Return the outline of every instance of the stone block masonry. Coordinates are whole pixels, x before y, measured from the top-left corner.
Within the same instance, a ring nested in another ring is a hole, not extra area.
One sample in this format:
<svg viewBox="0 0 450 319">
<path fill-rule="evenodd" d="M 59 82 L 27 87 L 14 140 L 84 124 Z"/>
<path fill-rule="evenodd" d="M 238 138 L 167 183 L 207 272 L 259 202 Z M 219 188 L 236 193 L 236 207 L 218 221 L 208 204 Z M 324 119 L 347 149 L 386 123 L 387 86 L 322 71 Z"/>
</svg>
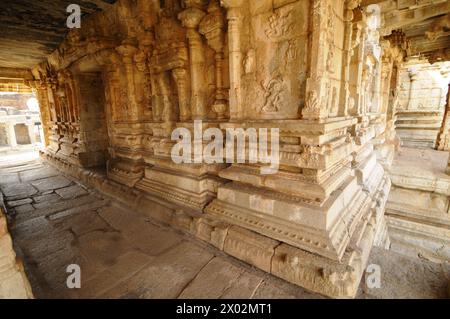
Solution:
<svg viewBox="0 0 450 319">
<path fill-rule="evenodd" d="M 449 35 L 445 32 L 448 21 L 439 15 L 450 10 L 448 1 L 432 2 L 418 6 L 399 1 L 325 0 L 169 0 L 163 1 L 121 0 L 84 18 L 80 29 L 72 29 L 55 51 L 33 68 L 24 83 L 36 91 L 40 104 L 46 144 L 42 157 L 67 174 L 151 219 L 178 229 L 211 245 L 223 253 L 311 291 L 333 298 L 352 298 L 356 296 L 373 247 L 390 248 L 391 240 L 385 212 L 392 183 L 388 173 L 400 145 L 399 138 L 412 125 L 414 133 L 405 139 L 418 145 L 434 146 L 438 135 L 445 146 L 446 125 L 438 125 L 434 115 L 417 123 L 401 114 L 408 100 L 408 117 L 420 108 L 418 103 L 424 96 L 433 112 L 444 99 L 444 91 L 437 92 L 434 82 L 421 92 L 415 85 L 427 86 L 427 79 L 411 79 L 412 91 L 402 85 L 408 55 L 423 55 L 432 63 L 446 58 Z M 87 206 L 67 208 L 75 195 L 84 200 L 91 198 L 60 175 L 40 180 L 27 176 L 34 180 L 5 188 L 5 195 L 15 202 L 31 196 L 34 202 L 16 206 L 17 222 L 24 222 L 32 216 L 47 217 L 54 222 L 79 213 Z M 209 149 L 208 137 L 197 140 L 197 123 L 202 123 L 202 131 L 224 136 L 224 132 L 277 132 L 265 144 L 260 136 L 249 134 L 241 141 L 248 144 L 248 160 L 226 161 L 221 153 L 215 154 L 217 161 L 190 161 L 190 150 L 181 164 L 172 155 L 178 144 L 174 132 L 181 132 L 193 149 Z M 139 240 L 154 236 L 135 224 L 124 219 L 124 237 L 136 236 L 135 246 L 152 257 L 155 249 L 139 245 Z M 276 155 L 276 169 L 263 175 L 264 161 L 251 161 L 255 144 L 259 144 L 258 155 Z M 194 259 L 190 274 L 197 273 L 198 268 L 217 269 L 219 262 L 209 262 L 208 256 L 203 254 L 197 263 Z M 53 207 L 35 201 L 48 194 L 65 199 Z M 149 287 L 154 284 L 150 268 L 129 284 L 144 280 Z M 99 200 L 96 215 L 111 217 L 111 223 L 117 225 L 116 215 L 107 210 L 98 212 L 105 202 Z M 181 263 L 170 253 L 163 260 L 171 260 L 176 272 Z M 122 296 L 127 288 L 118 286 L 115 295 Z M 177 291 L 182 288 L 183 278 L 175 281 Z M 435 71 L 441 74 L 444 80 L 448 74 L 445 70 Z M 410 26 L 424 23 L 420 31 Z M 70 239 L 73 233 L 57 234 Z M 143 296 L 155 297 L 149 289 Z M 161 295 L 173 296 L 164 288 Z M 138 253 L 135 260 L 147 260 Z M 408 99 L 407 92 L 417 94 Z M 78 228 L 82 232 L 89 224 Z"/>
<path fill-rule="evenodd" d="M 12 240 L 8 230 L 6 212 L 1 192 L 0 195 L 0 299 L 29 299 L 34 297 L 28 279 L 26 275 L 21 261 L 18 259 L 14 250 Z"/>
</svg>

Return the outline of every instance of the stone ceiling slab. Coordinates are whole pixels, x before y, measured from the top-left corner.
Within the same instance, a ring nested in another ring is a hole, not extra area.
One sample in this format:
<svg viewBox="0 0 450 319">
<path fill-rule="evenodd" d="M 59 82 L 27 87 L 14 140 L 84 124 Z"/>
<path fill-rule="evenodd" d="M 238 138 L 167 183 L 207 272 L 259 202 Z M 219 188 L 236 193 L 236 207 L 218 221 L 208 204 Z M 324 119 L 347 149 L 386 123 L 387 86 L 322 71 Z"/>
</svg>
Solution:
<svg viewBox="0 0 450 319">
<path fill-rule="evenodd" d="M 0 5 L 0 67 L 21 68 L 31 68 L 45 59 L 45 57 L 57 48 L 64 38 L 69 29 L 65 25 L 68 14 L 66 11 L 67 6 L 72 3 L 80 4 L 83 16 L 87 15 L 106 8 L 117 0 L 80 0 L 76 1 L 70 0 L 1 0 Z"/>
</svg>

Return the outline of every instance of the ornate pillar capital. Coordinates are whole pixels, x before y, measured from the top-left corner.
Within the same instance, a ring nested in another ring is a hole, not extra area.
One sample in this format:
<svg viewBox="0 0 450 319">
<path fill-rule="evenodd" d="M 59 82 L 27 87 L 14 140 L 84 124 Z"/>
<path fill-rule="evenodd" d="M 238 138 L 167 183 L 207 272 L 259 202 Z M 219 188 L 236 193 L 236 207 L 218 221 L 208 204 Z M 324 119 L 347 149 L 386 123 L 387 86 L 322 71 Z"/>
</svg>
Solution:
<svg viewBox="0 0 450 319">
<path fill-rule="evenodd" d="M 133 58 L 136 52 L 137 52 L 137 48 L 134 46 L 130 44 L 122 44 L 122 45 L 116 48 L 116 50 L 122 57 L 125 63 L 129 64 L 133 62 Z"/>
<path fill-rule="evenodd" d="M 203 18 L 206 14 L 204 11 L 198 8 L 194 7 L 190 7 L 183 11 L 178 15 L 178 19 L 182 21 L 182 25 L 187 28 L 190 29 L 196 29 L 200 23 Z"/>
</svg>

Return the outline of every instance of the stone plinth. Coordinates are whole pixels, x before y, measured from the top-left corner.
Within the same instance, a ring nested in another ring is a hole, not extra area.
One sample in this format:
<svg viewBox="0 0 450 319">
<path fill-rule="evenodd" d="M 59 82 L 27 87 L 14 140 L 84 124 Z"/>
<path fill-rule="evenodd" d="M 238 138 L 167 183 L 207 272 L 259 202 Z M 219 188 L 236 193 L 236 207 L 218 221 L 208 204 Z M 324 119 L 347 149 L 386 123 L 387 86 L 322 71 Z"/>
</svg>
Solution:
<svg viewBox="0 0 450 319">
<path fill-rule="evenodd" d="M 393 187 L 390 194 L 386 212 L 388 221 L 389 232 L 392 242 L 392 249 L 401 253 L 438 262 L 450 261 L 450 217 L 449 213 L 450 177 L 445 172 L 449 156 L 448 152 L 403 148 L 397 156 L 389 173 L 392 179 Z"/>
</svg>

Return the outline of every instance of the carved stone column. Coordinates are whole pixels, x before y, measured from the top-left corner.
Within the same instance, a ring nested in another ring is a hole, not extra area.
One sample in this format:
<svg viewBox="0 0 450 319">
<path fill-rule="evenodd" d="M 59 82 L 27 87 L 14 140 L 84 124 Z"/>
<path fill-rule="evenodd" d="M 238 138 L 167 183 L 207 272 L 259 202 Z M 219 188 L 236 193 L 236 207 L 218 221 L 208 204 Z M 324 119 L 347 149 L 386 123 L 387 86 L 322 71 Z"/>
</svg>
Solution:
<svg viewBox="0 0 450 319">
<path fill-rule="evenodd" d="M 33 86 L 34 87 L 39 104 L 41 118 L 42 128 L 40 131 L 41 137 L 41 143 L 47 147 L 49 143 L 49 139 L 51 120 L 51 116 L 49 107 L 49 103 L 47 87 L 43 81 L 34 81 Z M 42 135 L 43 132 L 43 137 Z"/>
<path fill-rule="evenodd" d="M 178 96 L 178 101 L 180 113 L 180 121 L 184 122 L 185 121 L 189 121 L 191 118 L 191 111 L 189 107 L 189 103 L 188 98 L 189 100 L 188 83 L 188 73 L 186 69 L 182 68 L 179 68 L 172 70 L 172 74 L 175 80 L 177 86 Z"/>
<path fill-rule="evenodd" d="M 8 143 L 12 148 L 16 148 L 17 146 L 17 141 L 14 127 L 14 123 L 8 123 L 7 126 L 7 133 Z"/>
<path fill-rule="evenodd" d="M 345 28 L 344 45 L 343 60 L 342 79 L 344 83 L 341 87 L 338 115 L 343 116 L 348 115 L 349 102 L 350 96 L 350 82 L 350 65 L 353 52 L 353 44 L 354 22 L 353 24 L 354 16 L 354 11 L 360 3 L 360 0 L 347 0 L 345 3 L 345 11 L 344 15 L 345 21 Z"/>
<path fill-rule="evenodd" d="M 241 101 L 241 84 L 242 62 L 241 41 L 241 37 L 240 33 L 242 28 L 242 23 L 243 17 L 240 10 L 245 0 L 222 0 L 221 3 L 227 10 L 228 30 L 228 36 L 229 54 L 230 60 L 229 64 L 230 72 L 230 92 L 229 96 L 230 112 L 230 119 L 235 120 L 242 119 L 243 115 Z"/>
<path fill-rule="evenodd" d="M 327 101 L 329 93 L 327 89 L 328 80 L 327 77 L 327 66 L 331 63 L 327 63 L 327 59 L 330 55 L 331 46 L 323 45 L 328 43 L 328 35 L 330 31 L 328 27 L 328 21 L 327 17 L 331 14 L 327 5 L 327 1 L 317 0 L 313 0 L 313 10 L 312 23 L 313 27 L 311 39 L 311 63 L 311 67 L 310 76 L 307 81 L 307 94 L 304 109 L 303 107 L 302 114 L 304 119 L 319 119 L 328 117 Z"/>
<path fill-rule="evenodd" d="M 35 145 L 36 143 L 36 137 L 34 129 L 34 123 L 28 123 L 26 124 L 30 141 L 30 144 Z"/>
<path fill-rule="evenodd" d="M 162 101 L 161 102 L 162 108 L 160 116 L 161 116 L 161 120 L 167 123 L 175 123 L 178 119 L 178 115 L 176 112 L 174 105 L 174 98 L 172 90 L 171 90 L 169 74 L 168 72 L 162 72 L 157 75 L 157 83 L 161 97 Z"/>
<path fill-rule="evenodd" d="M 216 112 L 219 120 L 224 119 L 227 108 L 227 103 L 223 85 L 223 61 L 224 39 L 224 29 L 225 25 L 224 18 L 217 0 L 212 0 L 208 8 L 208 15 L 205 16 L 200 25 L 200 32 L 207 38 L 209 46 L 216 52 L 215 59 L 216 96 L 212 111 Z"/>
<path fill-rule="evenodd" d="M 413 69 L 410 69 L 409 71 L 410 81 L 409 96 L 408 109 L 412 109 L 413 107 L 413 93 L 416 89 L 416 85 L 418 77 L 418 73 L 417 70 Z"/>
<path fill-rule="evenodd" d="M 206 115 L 206 100 L 205 79 L 204 75 L 205 71 L 205 59 L 203 42 L 202 38 L 197 29 L 202 19 L 205 15 L 205 12 L 196 7 L 190 7 L 178 15 L 178 18 L 182 21 L 183 26 L 187 28 L 187 37 L 189 42 L 190 62 L 191 86 L 191 106 L 193 119 L 197 120 L 204 119 Z"/>
<path fill-rule="evenodd" d="M 391 53 L 391 49 L 389 41 L 383 41 L 383 53 L 381 71 L 381 113 L 386 115 L 387 111 L 389 102 L 389 95 L 391 91 L 391 80 L 393 68 L 393 58 Z"/>
<path fill-rule="evenodd" d="M 445 110 L 444 117 L 439 137 L 438 146 L 438 150 L 445 151 L 449 151 L 450 149 L 450 83 L 448 87 L 447 98 L 447 102 Z M 449 164 L 450 166 L 450 162 L 449 160 Z M 448 171 L 450 168 L 449 166 Z M 450 171 L 447 172 L 450 173 Z"/>
<path fill-rule="evenodd" d="M 128 111 L 129 109 L 128 120 L 132 121 L 137 120 L 138 112 L 138 107 L 136 99 L 135 91 L 134 76 L 134 56 L 137 50 L 137 48 L 129 44 L 124 44 L 116 49 L 122 56 L 125 67 L 127 87 L 128 97 L 128 104 L 129 102 Z"/>
</svg>

